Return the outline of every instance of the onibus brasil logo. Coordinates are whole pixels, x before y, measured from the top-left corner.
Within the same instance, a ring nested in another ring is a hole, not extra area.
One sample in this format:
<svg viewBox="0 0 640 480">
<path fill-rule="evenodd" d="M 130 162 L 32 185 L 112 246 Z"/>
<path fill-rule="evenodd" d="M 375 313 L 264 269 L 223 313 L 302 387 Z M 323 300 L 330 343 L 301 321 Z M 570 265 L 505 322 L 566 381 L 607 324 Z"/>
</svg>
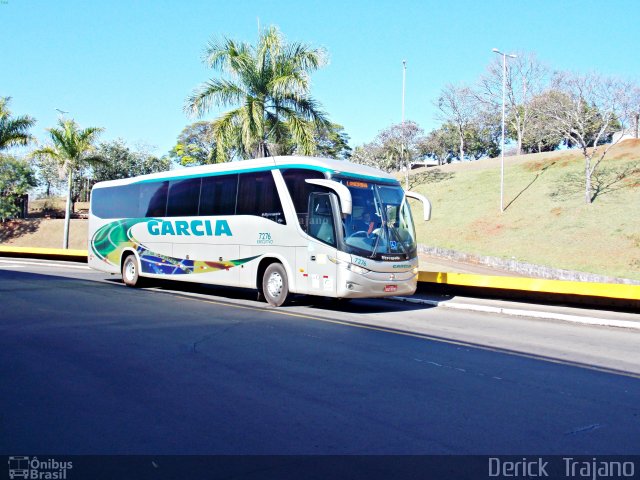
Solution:
<svg viewBox="0 0 640 480">
<path fill-rule="evenodd" d="M 64 462 L 49 458 L 40 461 L 38 457 L 18 456 L 10 456 L 8 460 L 9 476 L 12 480 L 18 478 L 26 479 L 49 480 L 62 480 L 67 479 L 67 470 L 71 470 L 73 466 L 71 461 Z"/>
</svg>

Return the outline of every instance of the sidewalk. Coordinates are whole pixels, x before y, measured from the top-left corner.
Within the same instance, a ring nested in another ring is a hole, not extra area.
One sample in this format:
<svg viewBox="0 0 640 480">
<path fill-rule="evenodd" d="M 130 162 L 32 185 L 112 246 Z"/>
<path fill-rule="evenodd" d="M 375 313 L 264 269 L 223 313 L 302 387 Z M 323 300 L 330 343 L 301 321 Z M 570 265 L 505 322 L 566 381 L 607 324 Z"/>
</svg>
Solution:
<svg viewBox="0 0 640 480">
<path fill-rule="evenodd" d="M 453 296 L 417 292 L 414 296 L 401 300 L 416 303 L 463 311 L 483 312 L 521 317 L 535 318 L 584 324 L 633 329 L 640 330 L 640 314 L 597 309 L 551 305 L 543 303 L 485 298 L 478 298 L 467 296 Z M 433 272 L 445 272 L 510 277 L 525 277 L 520 274 L 492 268 L 488 266 L 469 264 L 427 255 L 420 252 L 419 257 L 421 270 Z"/>
<path fill-rule="evenodd" d="M 393 297 L 394 300 L 427 305 L 442 308 L 465 311 L 533 318 L 568 322 L 589 325 L 596 325 L 631 329 L 640 331 L 640 314 L 588 308 L 571 307 L 559 305 L 550 305 L 542 303 L 533 303 L 485 298 L 479 298 L 463 296 L 452 296 L 418 292 L 410 297 Z"/>
</svg>

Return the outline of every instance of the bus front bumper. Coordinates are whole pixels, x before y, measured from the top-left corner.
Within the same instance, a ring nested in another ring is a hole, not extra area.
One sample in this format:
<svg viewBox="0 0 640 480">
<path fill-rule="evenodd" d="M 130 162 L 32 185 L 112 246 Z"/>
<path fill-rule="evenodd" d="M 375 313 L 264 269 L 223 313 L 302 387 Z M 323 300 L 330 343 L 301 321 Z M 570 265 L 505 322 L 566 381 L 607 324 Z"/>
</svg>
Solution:
<svg viewBox="0 0 640 480">
<path fill-rule="evenodd" d="M 338 268 L 337 298 L 359 298 L 412 295 L 416 292 L 418 275 L 410 271 L 406 272 L 396 273 L 370 272 L 366 274 L 358 274 L 345 268 Z"/>
</svg>

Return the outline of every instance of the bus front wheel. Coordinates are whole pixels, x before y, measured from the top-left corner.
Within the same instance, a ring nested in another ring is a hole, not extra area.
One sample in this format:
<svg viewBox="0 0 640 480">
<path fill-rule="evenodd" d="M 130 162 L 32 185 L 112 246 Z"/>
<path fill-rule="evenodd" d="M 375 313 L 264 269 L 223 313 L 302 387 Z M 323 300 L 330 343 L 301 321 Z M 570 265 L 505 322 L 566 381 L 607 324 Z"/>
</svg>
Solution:
<svg viewBox="0 0 640 480">
<path fill-rule="evenodd" d="M 262 281 L 262 292 L 267 302 L 273 306 L 278 307 L 284 304 L 289 294 L 287 276 L 284 267 L 279 263 L 272 263 L 265 271 Z"/>
<path fill-rule="evenodd" d="M 137 287 L 141 286 L 142 281 L 139 275 L 139 270 L 135 256 L 133 254 L 129 254 L 125 259 L 122 265 L 122 277 L 125 284 L 130 287 Z"/>
</svg>

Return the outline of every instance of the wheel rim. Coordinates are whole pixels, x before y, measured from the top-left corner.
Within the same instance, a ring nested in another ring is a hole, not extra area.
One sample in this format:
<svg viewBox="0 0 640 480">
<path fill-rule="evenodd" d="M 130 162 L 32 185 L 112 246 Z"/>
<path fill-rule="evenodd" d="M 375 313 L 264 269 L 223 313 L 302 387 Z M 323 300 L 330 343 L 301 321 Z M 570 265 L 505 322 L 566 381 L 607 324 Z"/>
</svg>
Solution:
<svg viewBox="0 0 640 480">
<path fill-rule="evenodd" d="M 277 272 L 273 272 L 269 277 L 267 284 L 267 291 L 269 295 L 273 298 L 277 298 L 281 295 L 283 287 L 283 280 L 281 275 Z"/>
<path fill-rule="evenodd" d="M 125 267 L 125 275 L 128 281 L 132 281 L 135 277 L 136 273 L 136 267 L 134 262 L 132 261 L 127 261 Z"/>
</svg>

